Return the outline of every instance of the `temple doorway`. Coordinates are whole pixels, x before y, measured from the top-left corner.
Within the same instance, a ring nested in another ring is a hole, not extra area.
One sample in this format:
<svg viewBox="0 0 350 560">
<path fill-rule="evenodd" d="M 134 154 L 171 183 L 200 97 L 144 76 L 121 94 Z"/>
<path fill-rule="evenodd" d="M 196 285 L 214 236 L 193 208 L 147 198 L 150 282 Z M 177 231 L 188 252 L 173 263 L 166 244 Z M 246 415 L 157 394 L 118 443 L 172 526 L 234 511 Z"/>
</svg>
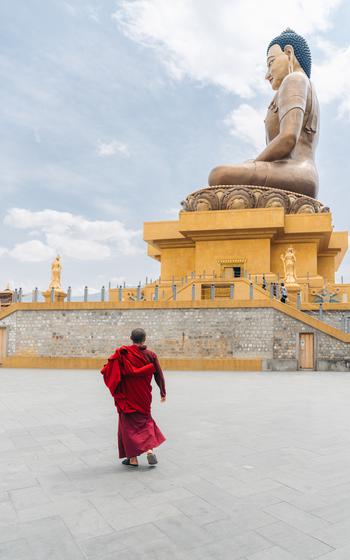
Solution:
<svg viewBox="0 0 350 560">
<path fill-rule="evenodd" d="M 242 267 L 240 266 L 234 266 L 232 267 L 224 267 L 224 277 L 225 279 L 240 278 L 243 276 L 242 271 Z"/>
<path fill-rule="evenodd" d="M 299 333 L 299 369 L 309 369 L 314 370 L 314 333 Z"/>
</svg>

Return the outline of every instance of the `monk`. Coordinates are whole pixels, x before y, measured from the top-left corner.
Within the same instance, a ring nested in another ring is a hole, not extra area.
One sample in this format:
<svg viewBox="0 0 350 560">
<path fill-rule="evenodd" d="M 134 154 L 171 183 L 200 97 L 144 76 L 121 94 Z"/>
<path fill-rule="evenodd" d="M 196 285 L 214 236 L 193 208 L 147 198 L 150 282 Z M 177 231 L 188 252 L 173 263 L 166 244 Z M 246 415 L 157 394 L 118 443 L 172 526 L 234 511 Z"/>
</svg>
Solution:
<svg viewBox="0 0 350 560">
<path fill-rule="evenodd" d="M 104 380 L 112 395 L 119 415 L 118 438 L 119 458 L 125 458 L 121 463 L 127 466 L 138 467 L 138 456 L 146 452 L 149 465 L 156 465 L 158 461 L 153 449 L 164 442 L 165 438 L 151 416 L 152 388 L 151 383 L 153 376 L 160 390 L 161 402 L 166 402 L 166 393 L 164 376 L 156 354 L 145 347 L 146 334 L 143 329 L 137 328 L 132 331 L 131 335 L 132 345 L 119 347 L 109 358 L 108 362 L 100 372 L 104 375 Z"/>
<path fill-rule="evenodd" d="M 318 191 L 318 175 L 315 163 L 315 155 L 319 131 L 319 107 L 315 90 L 310 80 L 311 68 L 311 53 L 306 40 L 291 29 L 288 29 L 270 42 L 267 51 L 267 72 L 265 77 L 276 93 L 268 108 L 265 121 L 266 143 L 265 149 L 253 159 L 241 164 L 221 166 L 214 168 L 209 175 L 209 185 L 240 185 L 274 187 L 316 198 Z"/>
</svg>

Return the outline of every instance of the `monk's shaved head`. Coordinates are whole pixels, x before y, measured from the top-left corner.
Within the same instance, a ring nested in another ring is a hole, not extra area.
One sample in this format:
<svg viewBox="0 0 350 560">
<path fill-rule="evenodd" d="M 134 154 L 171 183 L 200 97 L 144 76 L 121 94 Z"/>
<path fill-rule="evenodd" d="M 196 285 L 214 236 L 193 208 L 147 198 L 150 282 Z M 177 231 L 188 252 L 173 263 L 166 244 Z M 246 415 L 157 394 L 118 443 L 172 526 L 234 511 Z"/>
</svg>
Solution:
<svg viewBox="0 0 350 560">
<path fill-rule="evenodd" d="M 144 329 L 140 328 L 137 328 L 132 330 L 131 335 L 130 337 L 133 342 L 137 344 L 141 344 L 144 342 L 145 342 L 146 337 L 146 333 Z"/>
</svg>

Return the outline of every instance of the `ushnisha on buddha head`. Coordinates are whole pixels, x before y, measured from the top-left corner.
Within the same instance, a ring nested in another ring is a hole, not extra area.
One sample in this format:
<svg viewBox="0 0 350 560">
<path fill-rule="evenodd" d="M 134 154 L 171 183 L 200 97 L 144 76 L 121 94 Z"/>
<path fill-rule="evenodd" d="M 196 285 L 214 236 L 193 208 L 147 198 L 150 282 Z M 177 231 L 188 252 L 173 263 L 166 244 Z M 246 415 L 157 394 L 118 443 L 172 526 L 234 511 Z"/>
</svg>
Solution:
<svg viewBox="0 0 350 560">
<path fill-rule="evenodd" d="M 270 83 L 273 90 L 278 90 L 285 77 L 289 74 L 295 71 L 303 71 L 310 79 L 312 61 L 310 48 L 304 38 L 288 28 L 270 42 L 267 51 L 267 72 L 265 77 Z"/>
</svg>

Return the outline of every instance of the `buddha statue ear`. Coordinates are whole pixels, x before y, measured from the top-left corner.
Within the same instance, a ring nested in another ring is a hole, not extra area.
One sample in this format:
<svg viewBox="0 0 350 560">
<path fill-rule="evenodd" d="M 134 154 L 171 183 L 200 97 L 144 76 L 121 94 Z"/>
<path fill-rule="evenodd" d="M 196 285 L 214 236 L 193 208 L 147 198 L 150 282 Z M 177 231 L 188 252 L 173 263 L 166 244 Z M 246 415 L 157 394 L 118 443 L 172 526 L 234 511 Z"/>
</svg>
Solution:
<svg viewBox="0 0 350 560">
<path fill-rule="evenodd" d="M 294 73 L 294 49 L 292 45 L 286 45 L 284 48 L 284 53 L 287 55 L 288 59 L 288 72 L 290 75 L 293 71 Z"/>
</svg>

